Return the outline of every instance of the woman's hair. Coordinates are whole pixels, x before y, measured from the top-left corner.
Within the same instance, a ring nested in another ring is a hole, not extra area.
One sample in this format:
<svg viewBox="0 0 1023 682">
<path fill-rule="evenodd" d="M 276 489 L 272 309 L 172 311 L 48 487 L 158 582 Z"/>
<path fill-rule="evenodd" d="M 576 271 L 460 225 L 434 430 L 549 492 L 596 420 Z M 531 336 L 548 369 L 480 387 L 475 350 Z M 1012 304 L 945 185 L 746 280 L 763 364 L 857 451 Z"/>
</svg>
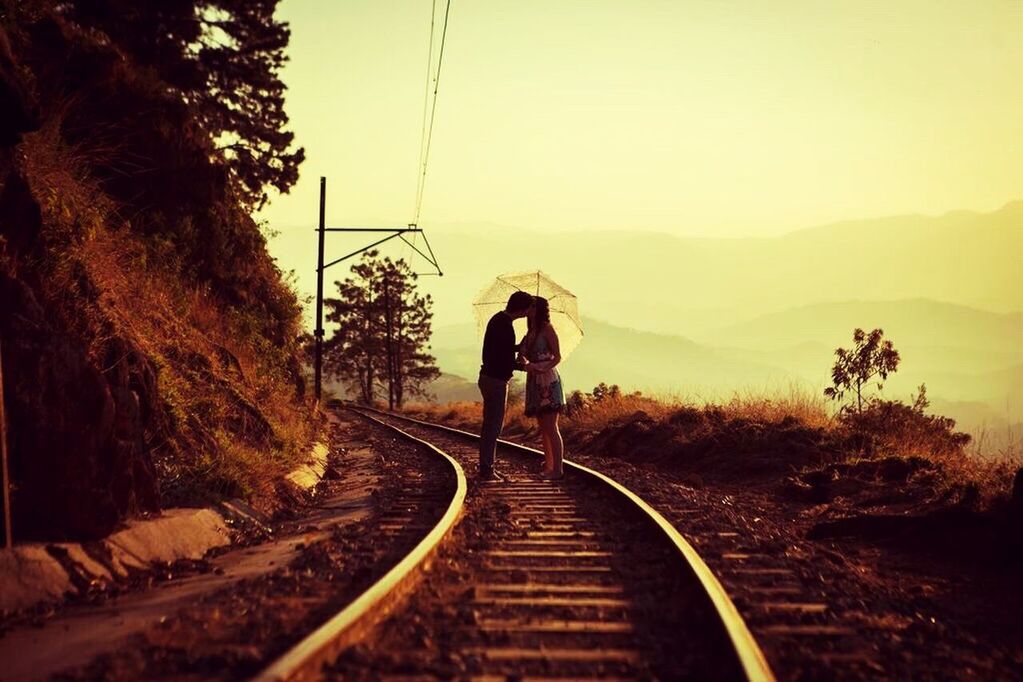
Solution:
<svg viewBox="0 0 1023 682">
<path fill-rule="evenodd" d="M 528 322 L 528 333 L 531 339 L 531 345 L 535 343 L 540 331 L 550 322 L 550 318 L 549 303 L 547 299 L 537 296 L 533 298 L 534 315 Z"/>
</svg>

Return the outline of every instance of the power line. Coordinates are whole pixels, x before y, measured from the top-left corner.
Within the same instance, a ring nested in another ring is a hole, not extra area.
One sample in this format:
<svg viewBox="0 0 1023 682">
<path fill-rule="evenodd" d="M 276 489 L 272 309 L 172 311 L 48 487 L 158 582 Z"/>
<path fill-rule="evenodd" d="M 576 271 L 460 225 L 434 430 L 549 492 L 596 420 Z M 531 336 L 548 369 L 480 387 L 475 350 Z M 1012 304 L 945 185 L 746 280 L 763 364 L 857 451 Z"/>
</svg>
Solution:
<svg viewBox="0 0 1023 682">
<path fill-rule="evenodd" d="M 431 9 L 431 17 L 424 91 L 420 146 L 417 164 L 417 183 L 414 210 L 414 216 L 419 214 L 421 172 L 423 168 L 423 157 L 426 143 L 428 112 L 429 114 L 430 89 L 433 73 L 433 49 L 435 30 L 436 8 L 436 0 L 432 0 Z M 414 233 L 410 244 L 403 236 L 402 240 L 410 247 L 409 254 L 409 262 L 411 262 L 417 250 L 415 245 L 418 233 Z"/>
<path fill-rule="evenodd" d="M 436 72 L 434 79 L 433 97 L 427 130 L 425 149 L 420 148 L 422 152 L 421 165 L 421 172 L 418 180 L 416 202 L 414 217 L 412 224 L 417 224 L 420 217 L 425 186 L 428 163 L 431 146 L 440 76 L 443 60 L 451 1 L 447 0 L 446 5 Z M 431 18 L 431 59 L 432 57 L 433 21 Z"/>
<path fill-rule="evenodd" d="M 424 91 L 420 146 L 417 167 L 417 177 L 416 200 L 414 214 L 418 213 L 420 175 L 423 168 L 423 158 L 426 142 L 427 124 L 429 109 L 430 86 L 432 80 L 433 50 L 433 42 L 435 30 L 436 0 L 433 0 L 431 7 L 430 35 L 428 45 L 426 76 Z"/>
</svg>

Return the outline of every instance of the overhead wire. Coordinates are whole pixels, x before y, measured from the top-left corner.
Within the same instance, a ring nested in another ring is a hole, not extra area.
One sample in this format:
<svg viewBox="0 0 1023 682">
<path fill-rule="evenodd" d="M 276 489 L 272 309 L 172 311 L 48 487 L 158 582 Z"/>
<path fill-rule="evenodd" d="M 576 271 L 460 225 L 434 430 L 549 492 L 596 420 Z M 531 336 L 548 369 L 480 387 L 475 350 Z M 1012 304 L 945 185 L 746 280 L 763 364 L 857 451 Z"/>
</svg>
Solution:
<svg viewBox="0 0 1023 682">
<path fill-rule="evenodd" d="M 430 30 L 428 45 L 426 76 L 424 91 L 423 106 L 419 155 L 417 166 L 417 175 L 416 200 L 413 214 L 418 216 L 419 206 L 421 173 L 423 169 L 423 158 L 426 141 L 428 115 L 429 111 L 430 87 L 433 76 L 433 48 L 435 29 L 436 7 L 436 0 L 432 0 Z"/>
<path fill-rule="evenodd" d="M 428 164 L 431 147 L 440 78 L 445 48 L 451 0 L 447 0 L 446 4 L 436 71 L 433 81 L 432 103 L 430 107 L 429 123 L 426 129 L 425 148 L 421 148 L 421 166 L 417 186 L 416 202 L 414 216 L 412 224 L 417 225 L 421 212 L 426 181 Z M 431 46 L 433 37 L 433 22 L 431 18 Z"/>
<path fill-rule="evenodd" d="M 418 213 L 420 176 L 423 165 L 423 156 L 425 148 L 430 96 L 430 88 L 433 77 L 433 60 L 436 12 L 436 0 L 432 0 L 431 7 L 431 16 L 426 65 L 426 75 L 424 89 L 419 153 L 416 170 L 417 182 L 415 200 L 413 211 L 414 215 Z M 402 234 L 401 239 L 410 248 L 408 252 L 410 262 L 418 250 L 415 245 L 419 233 L 413 232 L 411 243 Z"/>
</svg>

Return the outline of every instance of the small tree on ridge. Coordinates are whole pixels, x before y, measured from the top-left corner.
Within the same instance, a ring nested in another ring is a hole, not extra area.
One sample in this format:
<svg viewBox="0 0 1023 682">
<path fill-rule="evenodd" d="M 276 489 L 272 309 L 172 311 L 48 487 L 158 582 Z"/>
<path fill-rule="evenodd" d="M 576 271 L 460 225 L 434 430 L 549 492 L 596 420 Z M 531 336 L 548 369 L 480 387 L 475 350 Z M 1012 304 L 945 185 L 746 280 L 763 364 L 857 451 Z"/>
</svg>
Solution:
<svg viewBox="0 0 1023 682">
<path fill-rule="evenodd" d="M 871 383 L 876 383 L 877 389 L 881 389 L 889 374 L 896 371 L 900 360 L 899 352 L 895 350 L 891 341 L 883 339 L 883 330 L 878 327 L 868 334 L 856 327 L 853 334 L 854 347 L 849 350 L 839 348 L 835 351 L 836 359 L 832 369 L 832 380 L 834 385 L 825 389 L 825 395 L 834 400 L 841 400 L 848 394 L 854 394 L 856 414 L 862 414 L 865 399 L 869 403 L 869 395 L 865 398 L 864 393 Z M 841 409 L 851 409 L 848 405 Z"/>
</svg>

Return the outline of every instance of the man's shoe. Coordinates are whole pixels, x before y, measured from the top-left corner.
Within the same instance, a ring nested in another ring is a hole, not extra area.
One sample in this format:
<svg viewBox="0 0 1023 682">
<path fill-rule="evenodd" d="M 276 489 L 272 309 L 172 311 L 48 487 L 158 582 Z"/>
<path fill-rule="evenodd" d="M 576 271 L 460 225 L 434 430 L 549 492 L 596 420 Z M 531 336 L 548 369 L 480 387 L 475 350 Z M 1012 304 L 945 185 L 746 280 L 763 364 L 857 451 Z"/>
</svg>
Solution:
<svg viewBox="0 0 1023 682">
<path fill-rule="evenodd" d="M 479 476 L 479 480 L 486 482 L 501 482 L 505 480 L 504 477 L 499 474 L 495 471 L 491 471 L 486 473 L 481 473 Z"/>
</svg>

